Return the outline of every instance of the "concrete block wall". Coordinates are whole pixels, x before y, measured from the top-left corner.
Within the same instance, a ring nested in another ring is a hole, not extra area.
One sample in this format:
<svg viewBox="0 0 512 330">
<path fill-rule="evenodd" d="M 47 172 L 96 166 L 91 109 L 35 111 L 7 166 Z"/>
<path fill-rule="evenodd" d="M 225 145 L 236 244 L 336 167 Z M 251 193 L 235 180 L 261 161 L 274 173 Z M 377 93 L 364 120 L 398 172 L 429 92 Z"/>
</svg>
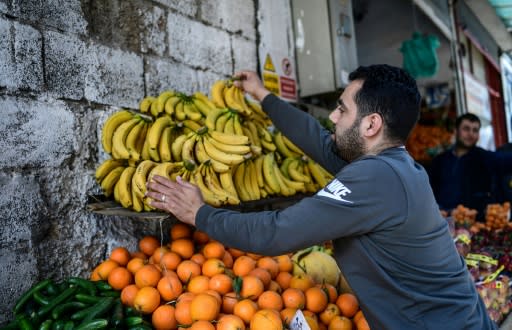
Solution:
<svg viewBox="0 0 512 330">
<path fill-rule="evenodd" d="M 0 175 L 2 193 L 0 197 L 0 326 L 13 318 L 11 310 L 17 298 L 34 283 L 45 278 L 61 279 L 70 276 L 88 276 L 93 267 L 106 257 L 114 246 L 123 245 L 135 251 L 137 239 L 147 234 L 167 234 L 171 221 L 144 221 L 123 217 L 98 215 L 87 211 L 88 196 L 101 193 L 94 179 L 95 168 L 106 157 L 99 142 L 101 127 L 108 115 L 122 108 L 137 109 L 139 101 L 146 95 L 155 95 L 168 88 L 188 93 L 199 91 L 207 93 L 214 80 L 226 77 L 243 68 L 257 70 L 256 4 L 254 0 L 106 0 L 0 0 Z"/>
</svg>

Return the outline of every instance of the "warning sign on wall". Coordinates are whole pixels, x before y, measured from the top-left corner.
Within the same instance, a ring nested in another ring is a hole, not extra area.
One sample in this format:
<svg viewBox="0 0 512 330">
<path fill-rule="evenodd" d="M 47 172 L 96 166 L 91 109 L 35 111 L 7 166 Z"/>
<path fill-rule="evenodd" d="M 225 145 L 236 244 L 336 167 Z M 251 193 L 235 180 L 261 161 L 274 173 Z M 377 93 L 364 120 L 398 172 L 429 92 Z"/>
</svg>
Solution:
<svg viewBox="0 0 512 330">
<path fill-rule="evenodd" d="M 294 66 L 292 61 L 288 56 L 280 55 L 276 50 L 265 52 L 264 61 L 262 64 L 262 79 L 264 85 L 268 90 L 286 100 L 294 102 L 297 100 L 297 86 Z"/>
</svg>

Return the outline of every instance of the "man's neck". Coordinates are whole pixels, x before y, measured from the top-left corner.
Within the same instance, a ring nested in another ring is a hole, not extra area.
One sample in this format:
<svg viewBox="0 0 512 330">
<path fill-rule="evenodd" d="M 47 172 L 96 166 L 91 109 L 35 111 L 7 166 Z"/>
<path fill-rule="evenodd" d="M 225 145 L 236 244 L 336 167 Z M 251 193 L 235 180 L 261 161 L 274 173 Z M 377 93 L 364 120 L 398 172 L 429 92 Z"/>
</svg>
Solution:
<svg viewBox="0 0 512 330">
<path fill-rule="evenodd" d="M 459 146 L 455 146 L 455 148 L 453 150 L 454 155 L 457 157 L 461 157 L 468 153 L 471 148 L 463 147 Z"/>
<path fill-rule="evenodd" d="M 403 143 L 393 142 L 381 142 L 369 148 L 367 154 L 370 155 L 376 155 L 387 149 L 403 146 Z"/>
</svg>

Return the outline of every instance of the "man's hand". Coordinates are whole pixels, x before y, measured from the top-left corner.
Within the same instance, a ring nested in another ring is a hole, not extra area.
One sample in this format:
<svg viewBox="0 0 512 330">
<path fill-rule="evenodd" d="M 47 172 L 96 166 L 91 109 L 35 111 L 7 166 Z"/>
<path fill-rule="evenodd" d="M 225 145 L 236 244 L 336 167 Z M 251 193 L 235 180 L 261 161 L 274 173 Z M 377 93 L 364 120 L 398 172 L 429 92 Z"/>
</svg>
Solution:
<svg viewBox="0 0 512 330">
<path fill-rule="evenodd" d="M 152 182 L 148 182 L 146 196 L 152 198 L 150 205 L 158 209 L 164 210 L 174 215 L 179 220 L 185 223 L 195 226 L 195 218 L 198 210 L 204 203 L 201 192 L 198 187 L 182 180 L 181 177 L 177 177 L 176 183 L 162 176 L 155 175 Z"/>
<path fill-rule="evenodd" d="M 235 86 L 250 94 L 253 98 L 260 102 L 270 93 L 264 86 L 262 82 L 256 72 L 250 71 L 242 71 L 235 74 L 234 77 L 239 79 L 234 81 Z"/>
</svg>

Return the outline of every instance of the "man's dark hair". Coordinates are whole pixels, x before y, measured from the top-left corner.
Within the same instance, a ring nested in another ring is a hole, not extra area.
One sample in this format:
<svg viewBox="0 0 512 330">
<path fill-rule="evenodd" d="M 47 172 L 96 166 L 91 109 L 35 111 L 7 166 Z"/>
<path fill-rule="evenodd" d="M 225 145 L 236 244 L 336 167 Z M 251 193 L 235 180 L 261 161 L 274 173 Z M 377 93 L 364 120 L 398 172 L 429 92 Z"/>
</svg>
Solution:
<svg viewBox="0 0 512 330">
<path fill-rule="evenodd" d="M 421 97 L 415 79 L 402 69 L 388 65 L 381 65 L 361 66 L 349 75 L 349 81 L 360 80 L 364 80 L 361 89 L 356 93 L 354 101 L 357 105 L 360 118 L 373 113 L 379 113 L 382 117 L 385 124 L 384 131 L 389 139 L 403 143 L 407 140 L 408 136 L 419 119 Z"/>
<path fill-rule="evenodd" d="M 456 118 L 455 127 L 457 130 L 459 127 L 463 120 L 467 120 L 471 122 L 478 122 L 479 126 L 481 126 L 481 122 L 478 116 L 475 115 L 471 113 L 466 113 Z"/>
</svg>

